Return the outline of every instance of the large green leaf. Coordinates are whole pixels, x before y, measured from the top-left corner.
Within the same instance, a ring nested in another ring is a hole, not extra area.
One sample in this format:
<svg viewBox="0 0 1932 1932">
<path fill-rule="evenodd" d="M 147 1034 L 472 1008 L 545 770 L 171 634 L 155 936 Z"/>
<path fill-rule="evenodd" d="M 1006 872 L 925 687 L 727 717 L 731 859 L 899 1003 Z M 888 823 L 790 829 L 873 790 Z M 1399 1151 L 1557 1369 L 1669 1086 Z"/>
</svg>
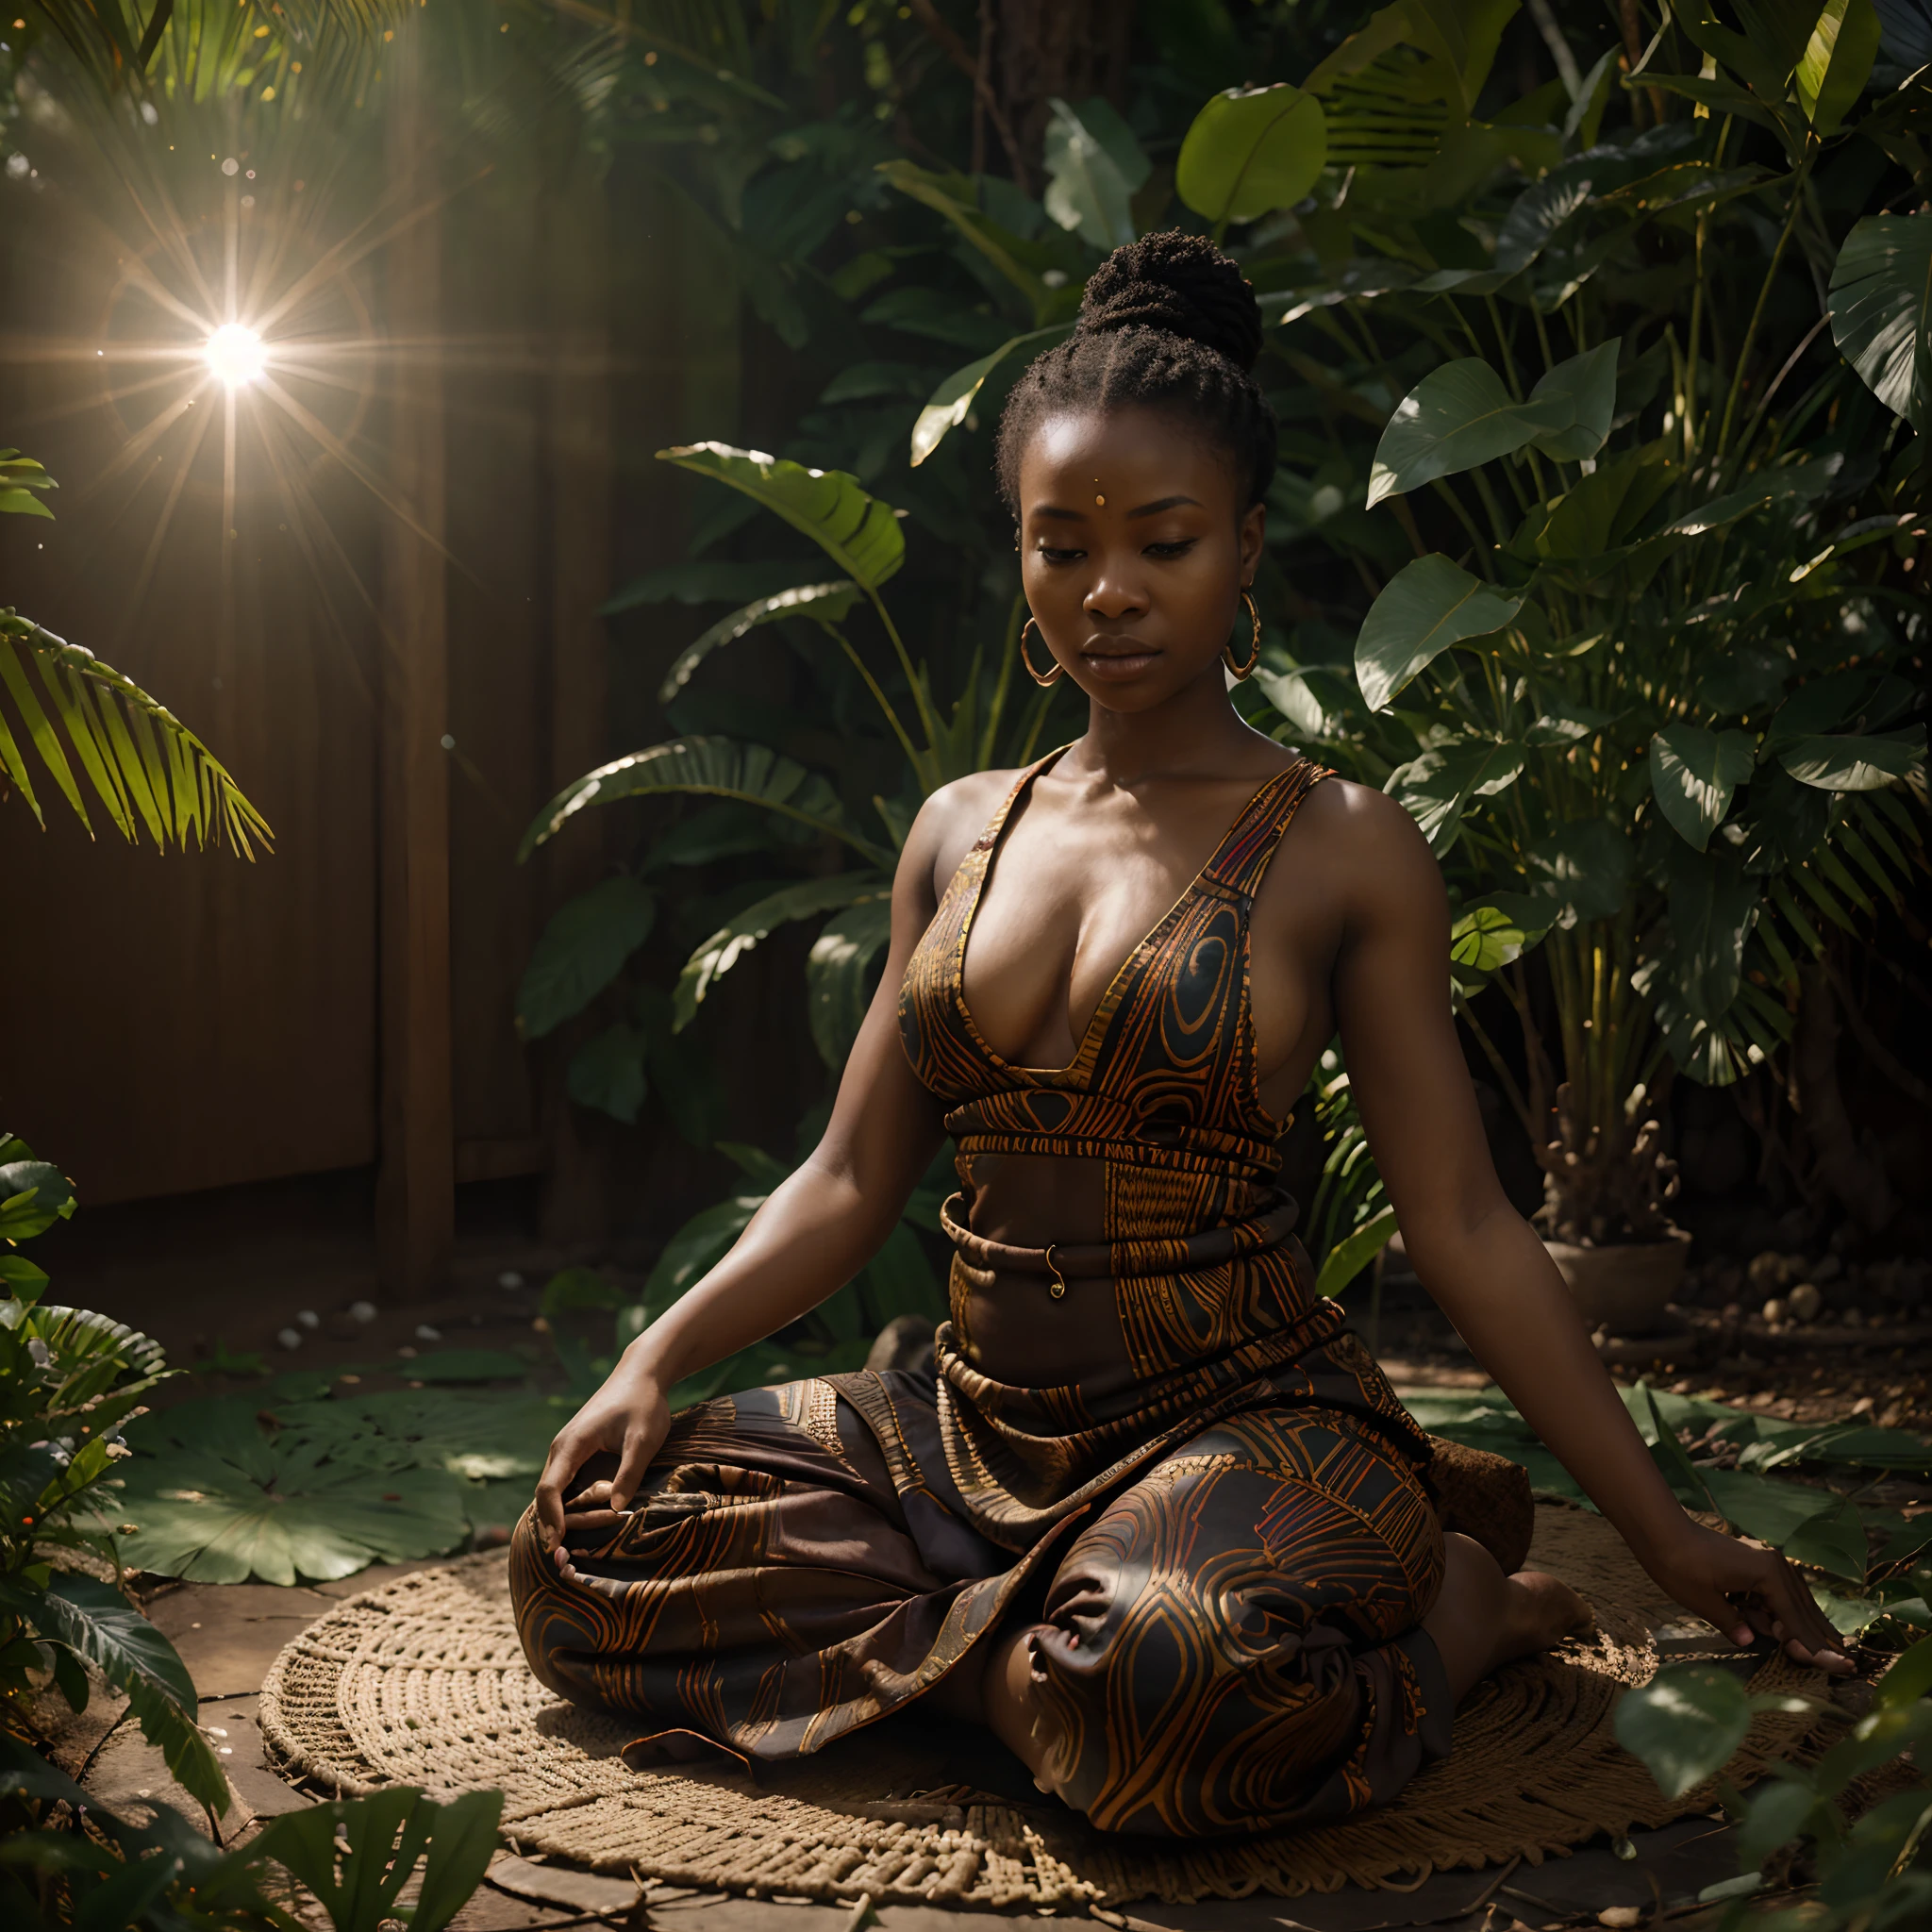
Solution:
<svg viewBox="0 0 1932 1932">
<path fill-rule="evenodd" d="M 388 1468 L 369 1468 L 367 1448 L 356 1460 L 335 1460 L 333 1444 L 301 1429 L 281 1433 L 257 1422 L 253 1398 L 184 1406 L 129 1426 L 129 1441 L 139 1453 L 120 1466 L 125 1485 L 119 1507 L 138 1526 L 119 1541 L 123 1559 L 131 1567 L 197 1581 L 236 1583 L 253 1576 L 287 1586 L 300 1577 L 326 1580 L 345 1576 L 375 1561 L 394 1561 L 445 1552 L 463 1541 L 467 1524 L 460 1483 L 442 1469 L 416 1467 L 405 1444 L 396 1446 Z"/>
<path fill-rule="evenodd" d="M 727 1253 L 767 1197 L 763 1192 L 740 1195 L 709 1206 L 685 1223 L 668 1241 L 645 1284 L 638 1303 L 620 1312 L 616 1340 L 621 1347 L 641 1333 Z"/>
<path fill-rule="evenodd" d="M 337 1800 L 292 1810 L 272 1820 L 248 1847 L 252 1858 L 273 1861 L 289 1871 L 319 1903 L 336 1932 L 376 1932 L 384 1924 L 406 1921 L 413 1932 L 441 1932 L 475 1890 L 494 1852 L 504 1799 L 500 1790 L 471 1791 L 438 1804 L 411 1786 L 375 1790 L 353 1802 Z M 424 1872 L 413 1907 L 401 1907 L 398 1900 L 421 1861 Z"/>
<path fill-rule="evenodd" d="M 1724 820 L 1736 788 L 1750 779 L 1756 762 L 1751 736 L 1735 728 L 1717 732 L 1680 722 L 1655 734 L 1650 743 L 1649 761 L 1653 794 L 1667 822 L 1697 851 L 1704 852 L 1713 830 Z"/>
<path fill-rule="evenodd" d="M 0 1603 L 25 1616 L 45 1638 L 61 1644 L 95 1666 L 109 1684 L 125 1693 L 145 1738 L 161 1752 L 171 1773 L 197 1802 L 224 1813 L 233 1800 L 217 1757 L 196 1724 L 197 1700 L 192 1678 L 168 1639 L 114 1588 L 92 1577 L 57 1574 L 43 1597 L 14 1582 L 0 1586 Z"/>
<path fill-rule="evenodd" d="M 1881 25 L 1870 0 L 1825 0 L 1795 71 L 1795 87 L 1801 105 L 1821 139 L 1835 134 L 1862 92 L 1878 52 Z"/>
<path fill-rule="evenodd" d="M 770 893 L 728 921 L 692 951 L 675 988 L 675 1025 L 680 1029 L 690 1023 L 712 984 L 779 924 L 891 895 L 891 881 L 870 872 L 853 872 L 800 881 Z"/>
<path fill-rule="evenodd" d="M 1457 474 L 1524 447 L 1538 438 L 1569 430 L 1574 419 L 1574 400 L 1564 394 L 1521 403 L 1514 400 L 1494 370 L 1478 357 L 1450 360 L 1423 378 L 1397 407 L 1382 435 L 1374 459 L 1365 504 L 1372 508 L 1386 496 L 1406 492 L 1441 476 Z"/>
<path fill-rule="evenodd" d="M 819 544 L 839 568 L 864 590 L 876 591 L 903 564 L 906 544 L 894 509 L 865 492 L 855 476 L 841 471 L 821 471 L 759 452 L 741 450 L 720 442 L 708 441 L 658 451 L 659 458 L 732 486 L 776 514 Z"/>
<path fill-rule="evenodd" d="M 1517 741 L 1480 741 L 1467 743 L 1453 743 L 1425 753 L 1395 770 L 1385 788 L 1414 816 L 1439 858 L 1456 843 L 1464 808 L 1472 797 L 1495 793 L 1514 783 L 1524 764 L 1524 748 Z"/>
<path fill-rule="evenodd" d="M 1894 413 L 1907 419 L 1921 435 L 1932 430 L 1932 214 L 1866 216 L 1854 225 L 1836 259 L 1826 301 L 1835 341 L 1863 381 Z"/>
<path fill-rule="evenodd" d="M 853 829 L 828 781 L 768 747 L 715 736 L 694 736 L 663 743 L 617 758 L 574 781 L 546 805 L 525 833 L 518 853 L 524 860 L 581 809 L 635 797 L 673 793 L 706 794 L 742 801 L 836 837 L 876 863 L 887 863 L 890 857 Z"/>
<path fill-rule="evenodd" d="M 0 690 L 12 699 L 12 717 L 0 703 L 0 776 L 8 780 L 43 824 L 20 739 L 31 744 L 91 838 L 93 830 L 82 795 L 83 779 L 125 839 L 137 843 L 142 827 L 161 850 L 225 842 L 233 853 L 252 860 L 256 842 L 272 845 L 273 832 L 219 760 L 160 703 L 115 669 L 8 608 L 0 608 Z M 40 691 L 28 675 L 29 666 L 38 674 Z"/>
<path fill-rule="evenodd" d="M 25 1158 L 0 1162 L 0 1238 L 15 1241 L 29 1239 L 46 1230 L 57 1220 L 71 1218 L 75 1205 L 73 1191 L 65 1176 L 51 1163 Z"/>
<path fill-rule="evenodd" d="M 1741 978 L 1744 946 L 1759 905 L 1759 886 L 1734 858 L 1695 853 L 1676 844 L 1670 853 L 1668 898 L 1671 948 L 1668 971 L 1685 1008 L 1692 1018 L 1713 1027 L 1721 1024 L 1737 997 Z"/>
<path fill-rule="evenodd" d="M 628 874 L 619 874 L 568 902 L 551 918 L 534 951 L 519 987 L 515 1012 L 524 1038 L 540 1040 L 583 1008 L 618 975 L 625 961 L 647 939 L 655 919 L 656 898 L 650 890 Z"/>
<path fill-rule="evenodd" d="M 1393 1208 L 1384 1208 L 1330 1248 L 1323 1259 L 1315 1289 L 1317 1295 L 1330 1298 L 1341 1292 L 1384 1249 L 1398 1229 Z"/>
<path fill-rule="evenodd" d="M 1608 819 L 1573 820 L 1526 847 L 1524 858 L 1535 895 L 1547 897 L 1561 908 L 1558 922 L 1566 926 L 1613 916 L 1624 904 L 1634 864 L 1631 841 L 1622 827 Z"/>
<path fill-rule="evenodd" d="M 1183 141 L 1176 166 L 1175 190 L 1183 203 L 1218 227 L 1231 222 L 1245 222 L 1300 202 L 1316 183 L 1326 158 L 1326 122 L 1322 101 L 1285 83 L 1252 89 L 1235 89 L 1213 95 L 1195 116 Z"/>
<path fill-rule="evenodd" d="M 708 628 L 675 660 L 660 686 L 658 696 L 659 704 L 672 703 L 708 655 L 721 646 L 738 641 L 758 625 L 788 617 L 808 617 L 820 623 L 836 624 L 843 620 L 860 593 L 858 586 L 847 578 L 819 584 L 799 586 L 760 597 L 736 610 Z"/>
<path fill-rule="evenodd" d="M 1649 1684 L 1626 1691 L 1617 1706 L 1615 1725 L 1618 1741 L 1644 1762 L 1666 1795 L 1675 1798 L 1721 1772 L 1742 1743 L 1750 1726 L 1753 1705 L 1742 1684 L 1728 1672 L 1678 1664 L 1660 1671 Z"/>
<path fill-rule="evenodd" d="M 602 1111 L 626 1125 L 635 1124 L 647 1092 L 648 1039 L 643 1029 L 628 1022 L 619 1022 L 600 1031 L 573 1054 L 566 1072 L 566 1090 L 572 1102 Z"/>
<path fill-rule="evenodd" d="M 1541 432 L 1532 440 L 1539 451 L 1559 461 L 1574 461 L 1595 457 L 1607 437 L 1615 409 L 1617 356 L 1622 338 L 1610 338 L 1594 348 L 1556 365 L 1533 387 L 1530 405 L 1567 417 L 1561 425 Z"/>
<path fill-rule="evenodd" d="M 827 922 L 814 943 L 807 962 L 808 1012 L 814 1042 L 826 1066 L 836 1072 L 842 1068 L 864 1020 L 869 1002 L 871 969 L 890 941 L 891 922 L 891 895 L 884 894 L 858 903 Z"/>
<path fill-rule="evenodd" d="M 37 459 L 22 456 L 16 448 L 0 448 L 0 513 L 25 514 L 52 520 L 54 512 L 33 492 L 52 490 L 58 487 Z"/>
<path fill-rule="evenodd" d="M 1487 585 L 1443 557 L 1433 554 L 1410 561 L 1383 588 L 1363 622 L 1355 651 L 1356 675 L 1369 708 L 1381 711 L 1441 652 L 1468 638 L 1491 634 L 1509 623 L 1523 603 Z"/>
<path fill-rule="evenodd" d="M 921 409 L 911 434 L 909 462 L 914 467 L 924 462 L 950 430 L 967 419 L 985 382 L 999 366 L 1017 356 L 1036 356 L 1066 340 L 1072 332 L 1072 324 L 1061 324 L 1012 337 L 990 353 L 956 371 L 942 382 Z"/>
<path fill-rule="evenodd" d="M 1922 725 L 1881 735 L 1844 735 L 1816 734 L 1801 736 L 1784 744 L 1778 752 L 1779 764 L 1801 783 L 1825 791 L 1845 792 L 1879 790 L 1908 779 L 1924 769 L 1926 752 L 1926 729 Z"/>
<path fill-rule="evenodd" d="M 1044 163 L 1049 181 L 1042 201 L 1049 217 L 1097 249 L 1109 250 L 1134 239 L 1135 230 L 1130 205 L 1131 195 L 1146 177 L 1150 165 L 1135 144 L 1139 179 L 1133 179 L 1099 137 L 1065 101 L 1054 96 L 1049 103 L 1052 112 L 1044 136 Z"/>
</svg>

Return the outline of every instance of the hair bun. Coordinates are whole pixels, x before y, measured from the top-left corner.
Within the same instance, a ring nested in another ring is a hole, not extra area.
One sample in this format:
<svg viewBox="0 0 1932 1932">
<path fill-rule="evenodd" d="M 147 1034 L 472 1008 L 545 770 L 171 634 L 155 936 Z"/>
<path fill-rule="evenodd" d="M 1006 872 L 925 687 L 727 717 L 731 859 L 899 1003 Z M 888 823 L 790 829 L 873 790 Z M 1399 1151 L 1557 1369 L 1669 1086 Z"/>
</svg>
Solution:
<svg viewBox="0 0 1932 1932">
<path fill-rule="evenodd" d="M 1253 290 L 1237 264 L 1205 237 L 1171 230 L 1151 234 L 1115 249 L 1095 270 L 1086 285 L 1077 327 L 1083 333 L 1096 334 L 1135 326 L 1150 327 L 1191 341 L 1215 351 L 1244 372 L 1254 369 L 1262 341 L 1260 316 Z"/>
</svg>

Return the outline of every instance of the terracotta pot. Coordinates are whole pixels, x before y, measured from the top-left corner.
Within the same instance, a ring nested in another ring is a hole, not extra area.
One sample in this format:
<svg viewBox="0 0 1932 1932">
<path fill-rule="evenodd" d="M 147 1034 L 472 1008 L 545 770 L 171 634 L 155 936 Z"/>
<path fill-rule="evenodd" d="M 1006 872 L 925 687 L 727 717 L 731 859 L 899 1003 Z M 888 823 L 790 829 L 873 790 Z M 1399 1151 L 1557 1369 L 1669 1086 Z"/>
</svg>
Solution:
<svg viewBox="0 0 1932 1932">
<path fill-rule="evenodd" d="M 1652 1333 L 1681 1285 L 1692 1236 L 1674 1226 L 1662 1240 L 1596 1246 L 1548 1241 L 1544 1243 L 1589 1325 L 1620 1336 Z"/>
</svg>

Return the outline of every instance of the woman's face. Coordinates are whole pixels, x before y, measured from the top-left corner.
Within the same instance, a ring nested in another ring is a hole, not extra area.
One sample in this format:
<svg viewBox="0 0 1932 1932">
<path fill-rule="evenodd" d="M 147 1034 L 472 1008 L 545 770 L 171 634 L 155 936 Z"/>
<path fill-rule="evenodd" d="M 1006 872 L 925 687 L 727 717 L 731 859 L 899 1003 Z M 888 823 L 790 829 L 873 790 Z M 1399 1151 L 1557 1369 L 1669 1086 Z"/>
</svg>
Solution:
<svg viewBox="0 0 1932 1932">
<path fill-rule="evenodd" d="M 1242 504 L 1234 459 L 1174 411 L 1137 408 L 1055 413 L 1041 420 L 1025 445 L 1020 466 L 1022 582 L 1027 603 L 1051 653 L 1090 697 L 1108 709 L 1134 713 L 1157 707 L 1214 667 L 1241 618 L 1238 656 L 1247 657 L 1249 634 L 1240 591 L 1252 581 L 1260 555 L 1266 511 Z"/>
</svg>

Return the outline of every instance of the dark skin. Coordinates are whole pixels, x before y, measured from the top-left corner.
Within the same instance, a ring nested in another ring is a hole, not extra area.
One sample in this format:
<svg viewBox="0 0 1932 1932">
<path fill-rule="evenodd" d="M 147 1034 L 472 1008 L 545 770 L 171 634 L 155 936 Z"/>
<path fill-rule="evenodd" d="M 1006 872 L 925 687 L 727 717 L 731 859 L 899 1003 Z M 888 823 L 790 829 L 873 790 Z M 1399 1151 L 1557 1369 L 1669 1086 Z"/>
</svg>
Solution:
<svg viewBox="0 0 1932 1932">
<path fill-rule="evenodd" d="M 1172 412 L 1139 409 L 1056 414 L 1037 425 L 1020 465 L 1022 580 L 1040 640 L 1091 699 L 1090 729 L 1034 786 L 1010 825 L 969 938 L 964 991 L 983 1036 L 1006 1059 L 1039 1069 L 1066 1065 L 1121 963 L 1187 886 L 1257 789 L 1291 762 L 1284 749 L 1247 727 L 1227 701 L 1221 653 L 1232 636 L 1244 658 L 1249 627 L 1239 596 L 1259 564 L 1266 511 L 1246 506 L 1231 458 Z M 1769 1636 L 1799 1662 L 1848 1674 L 1840 1641 L 1790 1565 L 1770 1549 L 1706 1529 L 1684 1513 L 1650 1457 L 1539 1238 L 1505 1199 L 1491 1164 L 1447 998 L 1450 910 L 1439 868 L 1407 812 L 1379 792 L 1334 779 L 1308 793 L 1265 876 L 1251 917 L 1252 1009 L 1263 1103 L 1283 1117 L 1338 1029 L 1365 1127 L 1420 1277 L 1482 1363 L 1669 1595 L 1743 1646 Z M 938 1104 L 913 1074 L 896 1034 L 898 985 L 949 881 L 1017 775 L 991 772 L 955 782 L 928 798 L 908 837 L 895 878 L 891 954 L 820 1147 L 763 1205 L 729 1255 L 627 1350 L 608 1381 L 557 1438 L 536 1495 L 542 1534 L 567 1574 L 564 1528 L 605 1526 L 627 1506 L 669 1424 L 665 1392 L 679 1380 L 798 1318 L 846 1282 L 882 1244 L 943 1138 Z M 1532 1572 L 1507 1578 L 1479 1544 L 1452 1535 L 1444 1590 L 1425 1620 L 1457 1696 L 1499 1663 L 1557 1641 L 1589 1614 L 1564 1585 Z M 948 1709 L 983 1718 L 1039 1774 L 1043 1767 L 1023 1628 L 972 1653 L 938 1692 Z M 1019 1189 L 1002 1239 L 1042 1244 L 1070 1231 L 1035 1222 L 1052 1211 Z M 598 1451 L 621 1457 L 615 1478 L 564 1503 L 575 1474 Z"/>
</svg>

